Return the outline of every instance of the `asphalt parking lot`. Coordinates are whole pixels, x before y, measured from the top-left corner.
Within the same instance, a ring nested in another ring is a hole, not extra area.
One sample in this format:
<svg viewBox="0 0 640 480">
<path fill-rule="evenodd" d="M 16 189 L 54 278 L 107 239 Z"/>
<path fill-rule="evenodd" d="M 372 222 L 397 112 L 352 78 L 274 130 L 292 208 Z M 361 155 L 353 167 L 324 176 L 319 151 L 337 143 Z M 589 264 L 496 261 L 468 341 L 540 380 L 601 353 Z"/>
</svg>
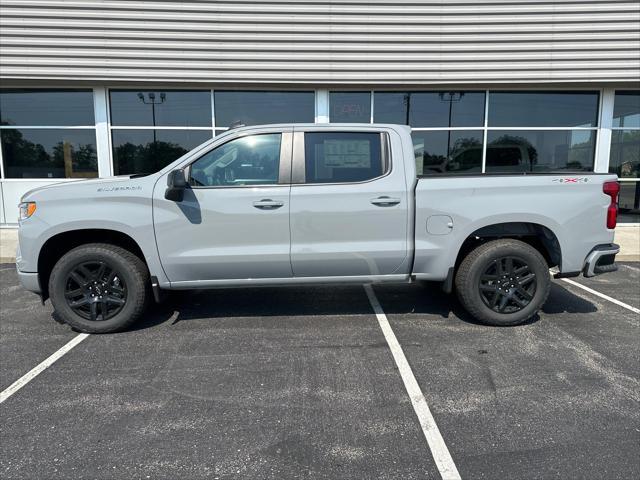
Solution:
<svg viewBox="0 0 640 480">
<path fill-rule="evenodd" d="M 178 293 L 152 311 L 134 331 L 111 335 L 90 335 L 0 405 L 0 475 L 3 479 L 112 478 L 304 478 L 395 479 L 442 478 L 428 444 L 386 337 L 362 286 L 334 286 L 222 290 Z M 620 479 L 640 478 L 640 314 L 565 281 L 554 281 L 551 297 L 540 316 L 525 326 L 498 329 L 475 324 L 451 297 L 442 294 L 436 286 L 374 286 L 375 295 L 403 351 L 458 472 L 463 479 L 549 478 Z M 13 265 L 0 265 L 0 392 L 4 390 L 79 334 L 51 320 L 51 307 L 19 287 Z M 640 263 L 628 264 L 609 276 L 574 281 L 635 308 L 640 308 Z"/>
</svg>

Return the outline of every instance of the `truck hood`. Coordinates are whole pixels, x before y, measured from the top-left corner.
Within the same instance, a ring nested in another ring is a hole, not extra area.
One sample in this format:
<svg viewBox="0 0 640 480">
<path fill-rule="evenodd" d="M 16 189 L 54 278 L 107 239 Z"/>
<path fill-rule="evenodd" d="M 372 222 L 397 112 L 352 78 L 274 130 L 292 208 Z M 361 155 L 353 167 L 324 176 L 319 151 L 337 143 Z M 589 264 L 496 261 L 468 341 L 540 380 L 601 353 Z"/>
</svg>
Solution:
<svg viewBox="0 0 640 480">
<path fill-rule="evenodd" d="M 85 187 L 95 185 L 96 187 L 101 186 L 107 187 L 113 185 L 126 185 L 130 183 L 132 179 L 139 178 L 143 175 L 122 175 L 113 177 L 86 179 L 81 179 L 54 183 L 32 189 L 26 192 L 22 197 L 20 202 L 36 200 L 42 193 L 50 191 L 56 191 L 62 189 L 72 189 L 80 187 Z"/>
</svg>

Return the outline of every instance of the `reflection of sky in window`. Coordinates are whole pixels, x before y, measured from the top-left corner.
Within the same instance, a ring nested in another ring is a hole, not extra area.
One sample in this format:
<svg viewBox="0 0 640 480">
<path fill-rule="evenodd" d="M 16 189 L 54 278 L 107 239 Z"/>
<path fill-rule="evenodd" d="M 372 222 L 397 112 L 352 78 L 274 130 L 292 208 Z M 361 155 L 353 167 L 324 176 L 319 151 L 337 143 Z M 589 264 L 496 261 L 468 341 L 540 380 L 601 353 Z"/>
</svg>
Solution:
<svg viewBox="0 0 640 480">
<path fill-rule="evenodd" d="M 571 146 L 578 144 L 582 144 L 590 141 L 592 135 L 592 131 L 588 130 L 581 131 L 579 130 L 575 130 L 571 132 Z"/>
<path fill-rule="evenodd" d="M 640 125 L 640 113 L 633 114 L 627 115 L 621 117 L 613 118 L 613 128 L 627 127 L 631 127 L 638 128 Z"/>
<path fill-rule="evenodd" d="M 0 115 L 3 124 L 21 126 L 63 126 L 78 125 L 87 126 L 94 125 L 93 94 L 92 90 L 80 91 L 46 90 L 8 90 L 0 92 Z"/>
</svg>

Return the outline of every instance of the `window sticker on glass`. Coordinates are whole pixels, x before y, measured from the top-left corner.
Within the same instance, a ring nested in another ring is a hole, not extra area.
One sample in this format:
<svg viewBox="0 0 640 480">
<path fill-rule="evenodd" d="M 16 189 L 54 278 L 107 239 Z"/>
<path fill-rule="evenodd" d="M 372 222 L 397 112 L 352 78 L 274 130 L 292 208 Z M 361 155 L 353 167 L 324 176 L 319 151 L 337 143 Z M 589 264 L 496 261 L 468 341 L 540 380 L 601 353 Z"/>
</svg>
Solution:
<svg viewBox="0 0 640 480">
<path fill-rule="evenodd" d="M 325 166 L 339 168 L 371 168 L 370 145 L 368 140 L 327 140 L 323 143 L 326 151 L 324 158 Z"/>
<path fill-rule="evenodd" d="M 380 135 L 376 133 L 358 133 L 333 132 L 329 133 L 305 133 L 305 149 L 306 179 L 307 183 L 332 183 L 365 181 L 382 175 L 381 146 Z"/>
</svg>

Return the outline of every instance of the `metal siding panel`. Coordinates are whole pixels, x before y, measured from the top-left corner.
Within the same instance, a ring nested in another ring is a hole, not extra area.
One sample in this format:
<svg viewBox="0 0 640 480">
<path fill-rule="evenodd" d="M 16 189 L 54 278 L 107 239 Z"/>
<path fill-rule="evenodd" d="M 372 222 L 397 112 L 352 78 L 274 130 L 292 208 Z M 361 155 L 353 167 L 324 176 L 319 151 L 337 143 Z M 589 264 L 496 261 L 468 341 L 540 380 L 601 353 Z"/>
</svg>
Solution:
<svg viewBox="0 0 640 480">
<path fill-rule="evenodd" d="M 640 4 L 635 1 L 592 0 L 570 1 L 529 0 L 492 0 L 479 6 L 476 0 L 433 1 L 405 0 L 398 2 L 375 0 L 317 1 L 313 0 L 235 0 L 231 2 L 195 1 L 163 1 L 133 2 L 121 0 L 3 0 L 0 10 L 0 78 L 72 81 L 204 83 L 211 84 L 389 85 L 579 83 L 627 83 L 640 81 Z"/>
</svg>

